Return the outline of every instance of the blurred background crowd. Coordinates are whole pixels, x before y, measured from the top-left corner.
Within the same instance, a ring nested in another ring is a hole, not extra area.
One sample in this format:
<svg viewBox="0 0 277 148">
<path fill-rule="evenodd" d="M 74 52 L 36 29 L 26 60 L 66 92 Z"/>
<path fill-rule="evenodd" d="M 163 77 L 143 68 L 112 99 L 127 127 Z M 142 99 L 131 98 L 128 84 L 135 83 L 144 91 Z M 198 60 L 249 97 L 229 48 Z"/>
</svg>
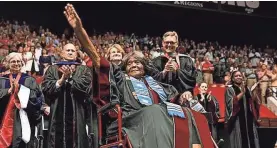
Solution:
<svg viewBox="0 0 277 148">
<path fill-rule="evenodd" d="M 247 80 L 252 80 L 246 84 L 250 87 L 260 79 L 259 74 L 260 71 L 273 70 L 273 65 L 277 58 L 277 50 L 268 46 L 262 47 L 256 47 L 252 45 L 242 45 L 244 46 L 235 45 L 225 46 L 216 41 L 212 42 L 207 40 L 201 42 L 197 42 L 188 38 L 179 38 L 180 43 L 177 52 L 188 55 L 193 59 L 197 73 L 197 82 L 204 81 L 209 84 L 228 84 L 230 73 L 235 70 L 239 70 L 243 72 Z M 19 52 L 23 55 L 25 62 L 24 70 L 31 75 L 43 75 L 48 66 L 59 61 L 59 54 L 62 47 L 68 43 L 73 43 L 78 48 L 79 60 L 84 65 L 92 66 L 91 60 L 88 57 L 80 48 L 80 44 L 75 35 L 69 35 L 66 30 L 63 35 L 57 35 L 48 28 L 40 26 L 35 29 L 30 28 L 30 25 L 24 21 L 23 22 L 6 20 L 2 19 L 0 26 L 0 46 L 1 74 L 4 75 L 6 70 L 4 66 L 5 62 L 4 57 L 13 52 Z M 150 35 L 138 36 L 131 33 L 127 34 L 123 33 L 115 33 L 111 31 L 99 34 L 90 34 L 90 38 L 99 53 L 103 57 L 107 57 L 109 54 L 109 48 L 114 44 L 118 44 L 117 48 L 124 54 L 134 50 L 142 52 L 147 59 L 151 60 L 163 54 L 162 48 L 162 36 L 148 36 Z M 208 67 L 214 67 L 213 71 L 204 69 Z M 263 86 L 266 90 L 269 83 Z M 270 79 L 265 77 L 264 77 L 261 79 Z"/>
</svg>

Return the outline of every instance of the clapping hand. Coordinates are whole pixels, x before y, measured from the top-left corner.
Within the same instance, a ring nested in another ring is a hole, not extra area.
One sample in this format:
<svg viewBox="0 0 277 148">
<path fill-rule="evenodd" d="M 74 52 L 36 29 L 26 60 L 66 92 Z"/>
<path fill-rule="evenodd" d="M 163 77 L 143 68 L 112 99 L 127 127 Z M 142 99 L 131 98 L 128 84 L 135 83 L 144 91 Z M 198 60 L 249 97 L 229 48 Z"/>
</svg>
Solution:
<svg viewBox="0 0 277 148">
<path fill-rule="evenodd" d="M 80 18 L 74 8 L 72 4 L 67 4 L 65 7 L 64 15 L 66 16 L 68 22 L 71 26 L 73 29 L 77 27 L 82 27 L 82 23 Z"/>
<path fill-rule="evenodd" d="M 63 73 L 62 78 L 64 80 L 69 78 L 72 73 L 72 72 L 69 66 L 68 65 L 64 65 L 60 67 L 59 70 L 59 71 Z"/>
<path fill-rule="evenodd" d="M 241 88 L 241 92 L 244 93 L 245 93 L 246 89 L 246 86 L 244 81 L 243 81 L 240 88 Z"/>
<path fill-rule="evenodd" d="M 12 83 L 11 86 L 8 90 L 8 94 L 12 94 L 14 91 L 14 85 Z"/>
<path fill-rule="evenodd" d="M 205 98 L 203 93 L 199 94 L 201 95 L 201 97 L 200 101 L 203 102 Z"/>
<path fill-rule="evenodd" d="M 50 113 L 50 107 L 49 106 L 45 106 L 44 109 L 44 114 L 48 116 Z"/>
<path fill-rule="evenodd" d="M 18 89 L 19 87 L 19 86 L 18 82 L 12 81 L 11 85 L 10 83 L 11 86 L 8 91 L 9 95 L 10 94 L 14 93 L 15 89 Z"/>
<path fill-rule="evenodd" d="M 173 60 L 175 59 L 170 58 L 168 62 L 166 63 L 164 71 L 176 71 L 178 68 L 177 63 Z"/>
</svg>

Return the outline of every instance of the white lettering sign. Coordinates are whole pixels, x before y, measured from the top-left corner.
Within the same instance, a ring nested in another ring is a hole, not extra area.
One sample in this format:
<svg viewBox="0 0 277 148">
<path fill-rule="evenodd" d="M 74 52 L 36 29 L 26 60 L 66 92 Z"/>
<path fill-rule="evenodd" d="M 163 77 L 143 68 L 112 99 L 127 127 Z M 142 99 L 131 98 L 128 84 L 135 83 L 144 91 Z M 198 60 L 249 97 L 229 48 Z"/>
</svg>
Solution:
<svg viewBox="0 0 277 148">
<path fill-rule="evenodd" d="M 259 8 L 260 4 L 259 1 L 220 1 L 222 5 L 223 4 L 234 6 L 245 7 L 248 7 L 254 9 Z M 218 1 L 211 1 L 214 3 L 218 3 Z"/>
<path fill-rule="evenodd" d="M 259 1 L 221 1 L 219 2 L 223 5 L 227 5 L 237 7 L 241 7 L 246 9 L 244 10 L 248 13 L 253 13 L 255 8 L 256 9 L 259 8 L 260 4 Z M 175 6 L 176 5 L 180 5 L 194 7 L 198 7 L 203 8 L 205 3 L 210 2 L 217 4 L 218 4 L 218 1 L 203 1 L 199 2 L 185 1 L 174 1 Z"/>
<path fill-rule="evenodd" d="M 189 6 L 196 7 L 203 7 L 203 3 L 199 2 L 195 2 L 185 1 L 174 1 L 174 4 L 179 5 Z"/>
</svg>

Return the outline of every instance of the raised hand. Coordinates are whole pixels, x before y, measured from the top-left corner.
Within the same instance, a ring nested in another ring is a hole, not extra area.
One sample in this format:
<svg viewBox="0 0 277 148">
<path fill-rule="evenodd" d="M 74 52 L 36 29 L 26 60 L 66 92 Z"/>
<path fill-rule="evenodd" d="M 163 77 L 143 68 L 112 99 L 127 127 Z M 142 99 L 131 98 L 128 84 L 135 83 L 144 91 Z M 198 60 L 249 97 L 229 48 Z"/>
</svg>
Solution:
<svg viewBox="0 0 277 148">
<path fill-rule="evenodd" d="M 67 4 L 65 7 L 65 9 L 64 14 L 67 19 L 68 23 L 70 24 L 73 29 L 77 27 L 82 27 L 82 23 L 80 18 L 74 8 L 72 4 Z"/>
</svg>

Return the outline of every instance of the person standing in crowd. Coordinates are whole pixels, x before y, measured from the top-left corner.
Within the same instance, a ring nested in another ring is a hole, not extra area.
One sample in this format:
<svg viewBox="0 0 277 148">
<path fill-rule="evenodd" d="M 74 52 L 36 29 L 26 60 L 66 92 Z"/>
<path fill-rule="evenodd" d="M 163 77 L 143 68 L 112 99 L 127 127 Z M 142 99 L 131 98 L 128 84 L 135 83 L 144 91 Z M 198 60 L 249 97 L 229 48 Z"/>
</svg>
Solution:
<svg viewBox="0 0 277 148">
<path fill-rule="evenodd" d="M 39 61 L 41 68 L 41 73 L 40 71 L 41 75 L 44 75 L 48 68 L 52 63 L 51 60 L 51 56 L 48 55 L 48 51 L 46 49 L 42 49 L 42 54 L 39 59 Z"/>
<path fill-rule="evenodd" d="M 41 55 L 42 55 L 42 49 L 39 43 L 37 43 L 36 46 L 35 51 L 35 55 L 34 53 L 35 57 L 35 61 L 39 64 L 39 60 Z M 39 66 L 41 66 L 40 64 Z"/>
<path fill-rule="evenodd" d="M 253 68 L 257 68 L 258 66 L 258 64 L 260 61 L 261 56 L 259 52 L 255 52 L 255 50 L 253 50 L 253 51 L 249 53 L 249 58 L 253 67 Z"/>
<path fill-rule="evenodd" d="M 226 68 L 225 63 L 221 62 L 219 58 L 220 57 L 216 57 L 214 62 L 213 64 L 214 66 L 213 79 L 215 83 L 220 84 L 224 83 L 224 78 L 223 80 Z"/>
<path fill-rule="evenodd" d="M 46 99 L 50 101 L 50 123 L 48 136 L 47 141 L 48 145 L 46 146 L 49 148 L 62 147 L 71 148 L 77 147 L 82 148 L 88 147 L 89 145 L 88 137 L 86 131 L 86 121 L 89 117 L 88 112 L 89 109 L 87 104 L 89 103 L 92 95 L 92 76 L 91 71 L 87 66 L 79 65 L 80 63 L 75 62 L 77 57 L 77 52 L 75 46 L 72 44 L 66 44 L 61 51 L 61 55 L 62 61 L 55 65 L 51 65 L 46 72 L 41 86 Z"/>
<path fill-rule="evenodd" d="M 244 75 L 246 78 L 247 87 L 250 88 L 257 82 L 256 70 L 253 68 L 251 62 L 248 62 L 248 66 L 245 68 L 245 72 Z"/>
<path fill-rule="evenodd" d="M 271 80 L 271 84 L 268 88 L 269 92 L 270 92 L 269 96 L 266 97 L 272 97 L 276 99 L 277 99 L 277 67 L 276 63 L 273 67 L 273 69 L 271 73 L 268 73 L 269 76 L 270 74 Z"/>
<path fill-rule="evenodd" d="M 202 66 L 200 60 L 200 58 L 196 58 L 195 61 L 196 76 L 196 84 L 198 84 L 202 82 L 203 81 Z"/>
<path fill-rule="evenodd" d="M 131 143 L 134 148 L 141 147 L 174 147 L 174 145 L 181 145 L 184 147 L 200 148 L 204 146 L 211 147 L 213 146 L 205 117 L 198 113 L 185 108 L 180 108 L 181 106 L 173 104 L 167 101 L 176 102 L 180 104 L 186 103 L 186 99 L 193 97 L 189 91 L 179 93 L 180 95 L 176 96 L 178 93 L 174 87 L 170 85 L 157 82 L 152 77 L 148 75 L 154 69 L 148 69 L 147 62 L 141 54 L 136 51 L 132 52 L 125 56 L 122 67 L 126 72 L 126 74 L 118 67 L 113 64 L 111 64 L 105 59 L 100 57 L 97 53 L 96 49 L 89 39 L 86 32 L 82 26 L 81 20 L 71 4 L 66 5 L 65 15 L 69 23 L 77 35 L 81 43 L 87 43 L 82 45 L 89 47 L 84 51 L 91 55 L 91 59 L 100 61 L 95 62 L 99 69 L 103 71 L 108 71 L 112 74 L 106 73 L 107 77 L 111 76 L 109 81 L 112 81 L 111 85 L 115 85 L 118 89 L 113 89 L 109 90 L 109 100 L 116 101 L 120 100 L 123 110 L 123 130 L 126 132 Z M 174 112 L 181 116 L 177 118 L 173 115 L 168 107 L 172 105 L 176 106 L 174 108 L 182 109 L 176 112 Z M 193 121 L 186 126 L 183 124 L 173 126 L 172 118 L 186 124 L 188 120 Z M 117 125 L 114 121 L 108 128 L 107 132 L 112 134 Z M 183 132 L 180 130 L 174 130 L 175 127 L 189 128 L 189 133 Z M 149 134 L 142 134 L 138 132 L 141 128 L 149 130 Z M 180 140 L 173 138 L 178 136 L 173 134 L 182 134 L 181 137 L 191 137 Z M 199 132 L 199 134 L 195 134 L 195 130 Z M 169 98 L 175 98 L 175 100 L 170 100 Z M 168 122 L 157 122 L 159 121 L 170 121 Z M 187 116 L 184 120 L 183 115 Z M 141 137 L 145 140 L 140 141 Z M 156 134 L 158 130 L 160 134 Z M 144 91 L 137 91 L 141 89 Z M 158 128 L 151 128 L 154 126 Z M 98 59 L 94 59 L 95 56 Z M 156 104 L 160 102 L 162 104 Z M 203 130 L 197 130 L 201 128 Z M 190 133 L 192 135 L 186 135 Z M 149 119 L 154 119 L 150 121 Z M 154 138 L 155 140 L 150 140 Z"/>
<path fill-rule="evenodd" d="M 267 63 L 262 63 L 260 70 L 257 72 L 258 78 L 259 82 L 260 81 L 259 85 L 261 92 L 261 103 L 265 105 L 266 103 L 266 91 L 268 87 L 269 83 L 270 78 L 271 79 L 269 74 L 270 72 L 267 67 Z"/>
<path fill-rule="evenodd" d="M 259 142 L 257 130 L 258 111 L 257 104 L 258 104 L 251 94 L 251 92 L 243 81 L 243 74 L 239 71 L 234 71 L 231 76 L 231 83 L 232 85 L 227 88 L 225 94 L 225 102 L 226 106 L 225 117 L 225 121 L 227 124 L 227 129 L 229 136 L 229 144 L 230 148 L 259 148 Z"/>
<path fill-rule="evenodd" d="M 208 56 L 205 56 L 204 58 L 204 62 L 202 64 L 202 69 L 204 82 L 208 84 L 208 85 L 213 84 L 213 77 L 214 67 L 212 63 L 210 61 Z"/>
<path fill-rule="evenodd" d="M 214 58 L 213 51 L 214 50 L 213 46 L 210 46 L 208 50 L 205 54 L 205 57 L 209 57 L 208 58 L 210 62 L 214 62 Z"/>
<path fill-rule="evenodd" d="M 25 71 L 30 75 L 31 75 L 37 71 L 39 71 L 38 64 L 36 63 L 34 54 L 30 51 L 31 48 L 35 48 L 33 47 L 27 47 L 24 49 L 23 56 L 23 57 L 26 63 L 25 67 Z"/>
<path fill-rule="evenodd" d="M 6 58 L 7 66 L 9 70 L 9 74 L 7 74 L 0 78 L 0 120 L 1 124 L 0 131 L 0 148 L 7 148 L 11 147 L 14 148 L 18 148 L 35 147 L 34 143 L 35 127 L 41 119 L 41 109 L 42 105 L 43 95 L 35 79 L 24 73 L 20 73 L 23 66 L 23 59 L 21 53 L 10 53 Z"/>
<path fill-rule="evenodd" d="M 271 76 L 271 85 L 269 87 L 267 91 L 268 91 L 267 98 L 267 106 L 273 113 L 277 114 L 276 102 L 277 100 L 277 67 L 276 62 L 273 67 L 272 73 L 270 74 Z"/>
<path fill-rule="evenodd" d="M 152 60 L 152 61 L 154 65 L 160 72 L 160 74 L 155 75 L 154 78 L 155 79 L 163 83 L 174 85 L 179 92 L 183 92 L 188 91 L 193 92 L 193 88 L 195 87 L 196 83 L 196 73 L 195 66 L 193 60 L 189 56 L 184 54 L 180 54 L 176 52 L 176 48 L 178 47 L 178 34 L 174 31 L 168 31 L 163 35 L 162 48 L 164 52 L 164 55 L 156 58 Z"/>
<path fill-rule="evenodd" d="M 211 90 L 208 94 L 208 91 L 207 93 L 208 87 L 207 83 L 203 82 L 199 84 L 199 94 L 196 95 L 195 98 L 204 108 L 206 112 L 211 113 L 213 122 L 209 124 L 210 126 L 210 130 L 215 141 L 219 140 L 218 139 L 217 130 L 217 126 L 218 120 L 220 116 L 219 109 L 219 104 L 216 98 L 212 95 L 211 94 Z"/>
</svg>

